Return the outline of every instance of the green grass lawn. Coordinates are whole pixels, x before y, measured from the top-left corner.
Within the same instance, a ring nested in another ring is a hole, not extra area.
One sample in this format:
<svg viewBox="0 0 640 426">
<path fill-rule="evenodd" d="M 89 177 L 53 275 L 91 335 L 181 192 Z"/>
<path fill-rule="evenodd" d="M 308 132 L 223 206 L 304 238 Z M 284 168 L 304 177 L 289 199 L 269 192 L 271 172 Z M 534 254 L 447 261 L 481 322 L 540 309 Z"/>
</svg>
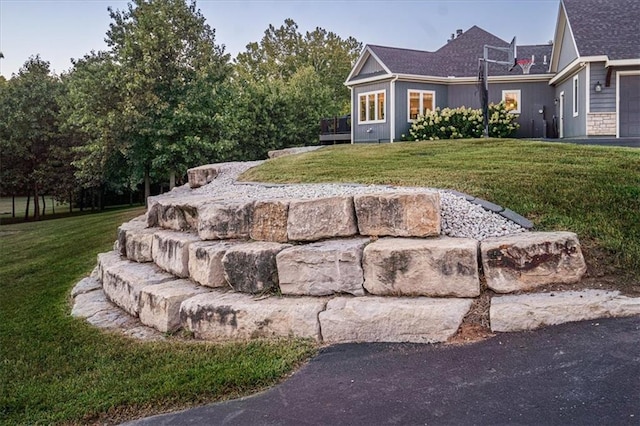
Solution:
<svg viewBox="0 0 640 426">
<path fill-rule="evenodd" d="M 114 422 L 166 410 L 247 394 L 273 384 L 314 353 L 315 347 L 311 342 L 297 340 L 230 344 L 190 343 L 173 338 L 166 342 L 144 343 L 95 329 L 83 321 L 70 316 L 69 293 L 74 284 L 95 266 L 97 253 L 111 249 L 118 225 L 141 213 L 142 209 L 129 209 L 41 222 L 0 226 L 0 424 L 30 424 Z"/>
<path fill-rule="evenodd" d="M 586 253 L 591 275 L 614 274 L 632 278 L 632 283 L 640 277 L 640 149 L 602 147 L 512 140 L 488 139 L 386 144 L 380 145 L 346 145 L 331 147 L 303 155 L 283 157 L 246 172 L 240 179 L 283 183 L 292 182 L 353 182 L 371 184 L 411 185 L 453 189 L 480 197 L 509 208 L 533 220 L 537 230 L 570 230 L 578 233 Z M 629 284 L 629 280 L 623 280 L 623 286 Z"/>
</svg>

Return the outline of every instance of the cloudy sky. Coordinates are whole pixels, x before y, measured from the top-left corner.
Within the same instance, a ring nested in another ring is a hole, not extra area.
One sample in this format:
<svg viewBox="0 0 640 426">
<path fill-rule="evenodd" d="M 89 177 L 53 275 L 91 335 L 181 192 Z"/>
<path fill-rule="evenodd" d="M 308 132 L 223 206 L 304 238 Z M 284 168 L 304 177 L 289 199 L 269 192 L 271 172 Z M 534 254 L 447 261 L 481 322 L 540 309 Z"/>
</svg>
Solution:
<svg viewBox="0 0 640 426">
<path fill-rule="evenodd" d="M 425 0 L 419 1 L 355 0 L 351 1 L 323 0 L 302 1 L 298 0 L 261 1 L 231 0 L 201 0 L 196 3 L 211 26 L 216 29 L 216 42 L 226 45 L 226 51 L 234 56 L 243 51 L 248 43 L 260 40 L 268 25 L 280 26 L 286 18 L 292 18 L 303 32 L 310 31 L 319 26 L 344 37 L 352 36 L 364 43 L 436 51 L 456 29 L 466 30 L 475 24 L 507 41 L 517 35 L 519 44 L 542 44 L 553 38 L 559 0 Z M 22 66 L 29 56 L 37 54 L 49 62 L 56 74 L 71 68 L 70 58 L 78 58 L 91 51 L 106 49 L 104 39 L 110 20 L 107 8 L 125 9 L 128 1 L 102 0 L 0 0 L 0 49 L 6 58 L 0 60 L 0 73 L 8 78 Z"/>
</svg>

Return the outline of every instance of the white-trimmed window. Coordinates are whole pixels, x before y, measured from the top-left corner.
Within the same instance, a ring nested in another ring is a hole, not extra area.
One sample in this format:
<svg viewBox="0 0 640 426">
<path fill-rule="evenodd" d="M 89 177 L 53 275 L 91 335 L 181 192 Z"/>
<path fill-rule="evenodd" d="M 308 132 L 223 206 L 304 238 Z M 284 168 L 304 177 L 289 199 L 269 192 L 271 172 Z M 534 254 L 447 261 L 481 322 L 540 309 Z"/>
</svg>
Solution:
<svg viewBox="0 0 640 426">
<path fill-rule="evenodd" d="M 413 90 L 409 89 L 407 94 L 408 104 L 408 121 L 411 122 L 415 121 L 420 115 L 425 115 L 427 111 L 435 109 L 435 91 L 417 90 Z"/>
<path fill-rule="evenodd" d="M 575 117 L 579 115 L 579 78 L 577 75 L 573 77 L 573 116 Z"/>
<path fill-rule="evenodd" d="M 502 100 L 505 104 L 507 111 L 514 114 L 521 114 L 521 90 L 502 90 Z"/>
<path fill-rule="evenodd" d="M 359 124 L 380 123 L 385 122 L 386 94 L 386 90 L 379 90 L 381 91 L 376 91 L 359 94 Z"/>
</svg>

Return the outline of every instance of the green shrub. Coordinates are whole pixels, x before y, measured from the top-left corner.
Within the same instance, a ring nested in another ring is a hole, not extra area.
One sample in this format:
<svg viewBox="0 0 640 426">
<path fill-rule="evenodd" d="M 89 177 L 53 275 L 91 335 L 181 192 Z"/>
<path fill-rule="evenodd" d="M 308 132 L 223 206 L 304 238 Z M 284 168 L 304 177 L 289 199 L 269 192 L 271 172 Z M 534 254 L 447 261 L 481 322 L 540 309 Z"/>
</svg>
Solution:
<svg viewBox="0 0 640 426">
<path fill-rule="evenodd" d="M 419 117 L 412 125 L 409 131 L 408 140 L 428 140 L 474 138 L 480 138 L 483 133 L 483 120 L 481 110 L 463 107 L 456 108 L 437 108 Z M 518 116 L 507 111 L 504 102 L 489 105 L 489 136 L 502 138 L 511 136 L 518 129 L 519 125 L 516 121 Z"/>
</svg>

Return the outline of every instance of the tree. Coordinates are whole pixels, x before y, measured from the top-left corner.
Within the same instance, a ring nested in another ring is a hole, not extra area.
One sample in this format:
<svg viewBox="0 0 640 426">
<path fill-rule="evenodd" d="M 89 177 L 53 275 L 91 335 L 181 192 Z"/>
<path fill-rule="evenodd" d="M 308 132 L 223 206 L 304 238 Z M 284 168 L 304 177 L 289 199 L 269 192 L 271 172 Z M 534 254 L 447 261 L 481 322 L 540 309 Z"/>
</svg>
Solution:
<svg viewBox="0 0 640 426">
<path fill-rule="evenodd" d="M 0 122 L 0 150 L 2 154 L 2 171 L 3 186 L 8 183 L 12 190 L 26 189 L 28 195 L 32 194 L 34 201 L 34 217 L 37 221 L 40 217 L 39 200 L 43 188 L 48 186 L 50 160 L 52 148 L 57 142 L 59 137 L 57 119 L 59 107 L 57 102 L 61 87 L 59 79 L 51 74 L 49 63 L 36 56 L 28 59 L 18 73 L 11 78 L 2 90 L 2 101 L 0 105 L 0 114 L 3 118 Z"/>
<path fill-rule="evenodd" d="M 216 96 L 218 86 L 225 80 L 229 71 L 229 55 L 224 54 L 224 47 L 215 44 L 215 31 L 208 26 L 194 1 L 188 4 L 183 0 L 134 0 L 125 11 L 109 10 L 112 21 L 106 40 L 117 66 L 114 71 L 121 95 L 121 113 L 119 124 L 122 130 L 122 140 L 126 141 L 122 151 L 135 174 L 145 179 L 145 200 L 150 194 L 151 175 L 185 173 L 187 168 L 207 161 L 207 153 L 216 143 L 221 107 Z M 199 100 L 213 98 L 206 102 L 195 102 L 193 96 Z"/>
<path fill-rule="evenodd" d="M 297 71 L 309 66 L 313 68 L 322 83 L 332 91 L 332 100 L 325 105 L 325 115 L 332 115 L 348 112 L 350 108 L 349 91 L 343 84 L 361 52 L 362 44 L 352 37 L 344 39 L 334 33 L 318 27 L 313 32 L 300 33 L 297 24 L 291 19 L 286 19 L 283 25 L 278 28 L 270 25 L 259 43 L 248 43 L 245 52 L 239 54 L 236 59 L 236 71 L 241 80 L 273 81 L 278 80 L 289 81 Z"/>
</svg>

